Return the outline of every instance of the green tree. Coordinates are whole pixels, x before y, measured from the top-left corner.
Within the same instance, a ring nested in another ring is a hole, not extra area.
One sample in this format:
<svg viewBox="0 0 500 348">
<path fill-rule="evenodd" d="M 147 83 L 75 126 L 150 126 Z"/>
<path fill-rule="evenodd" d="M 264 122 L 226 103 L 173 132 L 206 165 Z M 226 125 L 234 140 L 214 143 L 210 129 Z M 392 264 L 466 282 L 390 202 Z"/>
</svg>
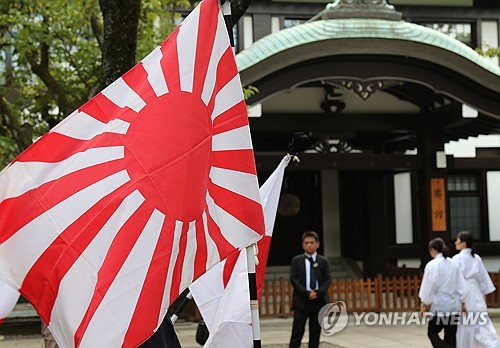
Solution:
<svg viewBox="0 0 500 348">
<path fill-rule="evenodd" d="M 8 0 L 1 3 L 0 25 L 0 39 L 2 76 L 0 86 L 0 135 L 5 140 L 10 139 L 10 147 L 3 143 L 0 158 L 4 163 L 31 144 L 33 138 L 43 133 L 55 125 L 65 116 L 89 98 L 89 92 L 99 83 L 100 59 L 100 48 L 90 24 L 90 17 L 99 18 L 99 9 L 95 2 L 53 0 L 48 2 L 38 1 L 14 1 Z"/>
<path fill-rule="evenodd" d="M 483 56 L 491 58 L 498 57 L 500 58 L 500 47 L 495 48 L 489 47 L 487 47 L 487 48 L 483 50 L 478 48 L 476 48 L 476 51 Z"/>
<path fill-rule="evenodd" d="M 33 139 L 39 137 L 87 100 L 124 73 L 162 41 L 180 21 L 182 13 L 186 13 L 196 2 L 192 0 L 54 0 L 47 1 L 25 0 L 0 0 L 0 169 L 32 143 Z M 237 22 L 249 6 L 251 0 L 232 0 L 233 23 Z"/>
<path fill-rule="evenodd" d="M 95 94 L 134 65 L 136 61 L 137 46 L 141 58 L 168 35 L 180 14 L 174 10 L 182 7 L 189 8 L 190 4 L 188 0 L 82 0 L 66 1 L 60 0 L 36 1 L 1 0 L 0 6 L 0 166 L 4 165 L 32 143 L 33 138 L 40 136 Z"/>
</svg>

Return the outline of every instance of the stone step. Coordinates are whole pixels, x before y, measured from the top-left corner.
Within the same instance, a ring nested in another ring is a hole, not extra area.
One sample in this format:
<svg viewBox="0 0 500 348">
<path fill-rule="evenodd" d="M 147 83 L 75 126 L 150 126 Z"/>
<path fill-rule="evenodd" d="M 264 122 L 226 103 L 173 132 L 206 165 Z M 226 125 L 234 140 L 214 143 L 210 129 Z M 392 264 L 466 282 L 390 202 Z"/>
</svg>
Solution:
<svg viewBox="0 0 500 348">
<path fill-rule="evenodd" d="M 38 315 L 34 308 L 31 304 L 26 302 L 27 303 L 18 303 L 13 310 L 5 320 L 5 324 L 11 323 L 28 322 L 39 321 Z"/>
</svg>

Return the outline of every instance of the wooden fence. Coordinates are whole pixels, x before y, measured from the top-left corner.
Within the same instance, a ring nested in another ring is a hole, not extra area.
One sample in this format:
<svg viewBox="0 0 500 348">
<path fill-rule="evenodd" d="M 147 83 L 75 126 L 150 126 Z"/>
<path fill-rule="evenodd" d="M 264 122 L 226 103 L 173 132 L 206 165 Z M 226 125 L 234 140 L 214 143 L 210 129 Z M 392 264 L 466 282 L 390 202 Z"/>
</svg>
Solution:
<svg viewBox="0 0 500 348">
<path fill-rule="evenodd" d="M 375 312 L 388 311 L 414 311 L 419 310 L 419 302 L 418 293 L 422 277 L 416 276 L 384 277 L 380 275 L 376 278 L 360 279 L 333 279 L 328 292 L 332 301 L 342 301 L 346 303 L 348 311 L 371 311 Z M 266 281 L 263 288 L 259 314 L 263 317 L 287 317 L 291 315 L 291 302 L 293 289 L 289 281 L 283 278 L 278 280 Z M 486 298 L 489 307 L 500 307 L 500 273 L 489 273 L 497 289 L 497 290 Z"/>
<path fill-rule="evenodd" d="M 486 296 L 486 300 L 489 307 L 493 307 L 497 308 L 500 307 L 500 272 L 496 273 L 490 273 L 493 283 L 496 288 L 496 291 Z"/>
</svg>

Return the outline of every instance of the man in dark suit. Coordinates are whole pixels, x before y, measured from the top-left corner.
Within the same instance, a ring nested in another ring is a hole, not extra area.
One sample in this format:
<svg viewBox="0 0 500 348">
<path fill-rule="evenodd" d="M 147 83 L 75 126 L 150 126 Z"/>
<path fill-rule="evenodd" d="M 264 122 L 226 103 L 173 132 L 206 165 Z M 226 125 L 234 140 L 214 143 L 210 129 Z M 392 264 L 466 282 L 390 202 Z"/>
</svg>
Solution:
<svg viewBox="0 0 500 348">
<path fill-rule="evenodd" d="M 290 279 L 294 289 L 292 303 L 292 308 L 294 311 L 294 318 L 291 338 L 290 343 L 290 348 L 299 348 L 305 329 L 305 324 L 309 317 L 309 348 L 318 348 L 321 329 L 318 319 L 318 314 L 321 308 L 326 304 L 330 302 L 328 292 L 331 280 L 329 265 L 326 258 L 317 254 L 317 250 L 320 244 L 318 234 L 313 231 L 306 231 L 302 236 L 302 246 L 304 253 L 296 256 L 292 259 Z"/>
</svg>

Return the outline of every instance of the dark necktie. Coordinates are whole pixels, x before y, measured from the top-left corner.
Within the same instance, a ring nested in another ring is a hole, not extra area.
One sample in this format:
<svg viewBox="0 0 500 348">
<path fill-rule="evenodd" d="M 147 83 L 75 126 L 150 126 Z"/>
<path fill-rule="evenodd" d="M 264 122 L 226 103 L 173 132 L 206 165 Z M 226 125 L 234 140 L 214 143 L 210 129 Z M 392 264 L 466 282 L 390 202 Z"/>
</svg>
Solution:
<svg viewBox="0 0 500 348">
<path fill-rule="evenodd" d="M 316 290 L 317 286 L 316 287 L 317 281 L 314 266 L 313 267 L 314 262 L 312 258 L 313 257 L 310 257 L 306 256 L 309 262 L 310 278 L 310 289 L 312 290 Z"/>
</svg>

